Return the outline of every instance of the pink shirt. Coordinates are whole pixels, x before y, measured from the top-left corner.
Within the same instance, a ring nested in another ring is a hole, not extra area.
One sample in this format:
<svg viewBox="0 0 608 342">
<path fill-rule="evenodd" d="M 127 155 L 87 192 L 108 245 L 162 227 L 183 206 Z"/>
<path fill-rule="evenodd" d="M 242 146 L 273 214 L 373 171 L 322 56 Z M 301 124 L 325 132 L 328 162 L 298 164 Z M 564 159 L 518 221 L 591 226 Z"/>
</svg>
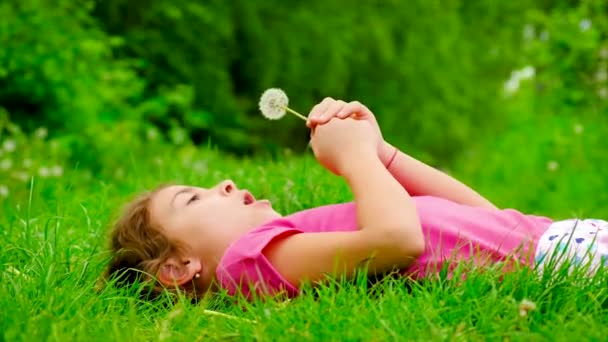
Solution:
<svg viewBox="0 0 608 342">
<path fill-rule="evenodd" d="M 445 260 L 472 260 L 472 255 L 476 261 L 481 254 L 485 261 L 495 262 L 504 260 L 509 255 L 514 256 L 519 261 L 532 266 L 536 244 L 542 234 L 552 222 L 550 218 L 523 214 L 515 209 L 494 210 L 463 205 L 441 198 L 429 196 L 414 196 L 414 200 L 426 240 L 426 250 L 413 264 L 403 270 L 403 274 L 416 278 L 421 278 L 440 270 Z M 221 286 L 233 295 L 241 291 L 245 296 L 250 297 L 251 284 L 258 294 L 275 294 L 284 290 L 290 297 L 298 294 L 298 289 L 283 278 L 264 255 L 262 251 L 272 240 L 286 233 L 352 231 L 358 230 L 355 203 L 345 203 L 319 207 L 299 212 L 267 223 L 248 232 L 230 245 L 223 256 L 216 271 L 217 278 Z"/>
</svg>

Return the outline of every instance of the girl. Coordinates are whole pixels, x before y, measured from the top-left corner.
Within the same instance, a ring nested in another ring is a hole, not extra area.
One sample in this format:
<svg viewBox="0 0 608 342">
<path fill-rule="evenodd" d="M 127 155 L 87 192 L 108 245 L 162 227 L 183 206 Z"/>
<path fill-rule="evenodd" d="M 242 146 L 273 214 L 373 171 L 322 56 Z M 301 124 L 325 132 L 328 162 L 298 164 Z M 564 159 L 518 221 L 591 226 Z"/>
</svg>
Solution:
<svg viewBox="0 0 608 342">
<path fill-rule="evenodd" d="M 513 209 L 499 209 L 472 189 L 443 173 L 403 153 L 384 141 L 374 115 L 363 104 L 326 98 L 311 110 L 307 124 L 311 131 L 311 143 L 315 156 L 321 165 L 346 180 L 355 198 L 354 203 L 328 205 L 282 216 L 273 209 L 269 200 L 259 200 L 227 179 L 210 189 L 188 186 L 165 186 L 139 197 L 128 207 L 111 234 L 111 248 L 114 254 L 108 270 L 108 276 L 119 276 L 118 284 L 132 283 L 139 276 L 153 284 L 156 291 L 176 287 L 194 296 L 223 287 L 231 294 L 270 295 L 281 293 L 294 296 L 304 281 L 319 282 L 329 273 L 350 276 L 363 264 L 371 275 L 398 268 L 404 276 L 419 278 L 432 274 L 442 267 L 444 262 L 471 259 L 480 265 L 510 260 L 541 268 L 556 249 L 577 263 L 588 263 L 593 271 L 608 258 L 608 222 L 597 220 L 572 220 L 553 222 L 550 218 L 523 214 Z"/>
</svg>

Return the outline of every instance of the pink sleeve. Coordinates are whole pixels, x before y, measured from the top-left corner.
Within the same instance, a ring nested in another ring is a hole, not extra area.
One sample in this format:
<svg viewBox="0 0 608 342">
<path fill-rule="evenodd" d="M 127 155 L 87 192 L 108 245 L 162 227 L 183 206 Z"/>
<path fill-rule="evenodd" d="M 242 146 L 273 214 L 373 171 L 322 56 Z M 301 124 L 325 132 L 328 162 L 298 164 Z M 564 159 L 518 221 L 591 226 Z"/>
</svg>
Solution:
<svg viewBox="0 0 608 342">
<path fill-rule="evenodd" d="M 246 234 L 230 245 L 220 261 L 216 271 L 217 278 L 221 287 L 227 290 L 230 295 L 237 295 L 241 293 L 247 298 L 251 299 L 253 293 L 261 296 L 274 295 L 285 292 L 290 298 L 298 294 L 298 289 L 287 281 L 274 267 L 262 252 L 267 245 L 274 239 L 286 234 L 303 233 L 298 229 L 290 227 L 271 226 L 258 228 Z"/>
</svg>

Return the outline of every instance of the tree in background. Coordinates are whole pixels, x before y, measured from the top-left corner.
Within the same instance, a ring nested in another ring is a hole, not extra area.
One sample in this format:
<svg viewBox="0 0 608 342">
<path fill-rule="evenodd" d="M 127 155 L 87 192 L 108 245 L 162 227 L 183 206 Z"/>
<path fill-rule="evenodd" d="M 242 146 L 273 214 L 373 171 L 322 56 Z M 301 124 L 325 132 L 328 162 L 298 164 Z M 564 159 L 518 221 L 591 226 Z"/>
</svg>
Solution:
<svg viewBox="0 0 608 342">
<path fill-rule="evenodd" d="M 288 6 L 282 1 L 160 0 L 147 1 L 109 0 L 76 5 L 73 1 L 9 0 L 0 3 L 1 36 L 0 67 L 0 102 L 12 119 L 24 127 L 44 125 L 63 137 L 81 164 L 97 164 L 100 154 L 125 140 L 133 144 L 160 129 L 173 144 L 191 140 L 198 144 L 211 142 L 221 148 L 241 154 L 275 150 L 282 146 L 303 150 L 309 135 L 299 120 L 286 120 L 270 125 L 259 116 L 256 102 L 263 89 L 281 86 L 291 97 L 293 106 L 303 112 L 326 96 L 361 101 L 369 105 L 378 116 L 388 139 L 423 156 L 430 163 L 448 163 L 467 146 L 507 126 L 508 119 L 517 110 L 549 112 L 564 103 L 605 109 L 597 97 L 608 91 L 591 76 L 607 67 L 596 57 L 603 48 L 606 32 L 606 6 L 599 0 L 574 3 L 567 1 L 422 1 L 365 1 L 329 0 L 291 1 Z M 513 70 L 534 65 L 536 89 L 508 97 L 502 86 Z"/>
</svg>

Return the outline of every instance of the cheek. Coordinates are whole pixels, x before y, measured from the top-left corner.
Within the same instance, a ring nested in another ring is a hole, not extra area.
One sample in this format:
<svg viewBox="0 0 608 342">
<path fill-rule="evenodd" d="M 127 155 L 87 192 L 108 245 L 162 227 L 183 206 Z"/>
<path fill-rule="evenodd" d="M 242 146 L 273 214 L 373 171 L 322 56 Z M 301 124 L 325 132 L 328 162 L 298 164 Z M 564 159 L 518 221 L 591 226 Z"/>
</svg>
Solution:
<svg viewBox="0 0 608 342">
<path fill-rule="evenodd" d="M 194 207 L 191 213 L 192 219 L 198 228 L 199 234 L 203 234 L 208 240 L 223 239 L 227 236 L 232 238 L 235 233 L 239 233 L 252 228 L 268 220 L 268 218 L 276 216 L 271 208 L 263 206 L 257 207 L 249 207 L 241 205 L 233 201 L 221 199 L 209 199 Z"/>
<path fill-rule="evenodd" d="M 226 229 L 233 224 L 233 221 L 238 218 L 238 214 L 235 211 L 235 209 L 220 201 L 206 201 L 197 206 L 193 206 L 192 210 L 188 213 L 190 217 L 189 220 L 196 233 L 204 235 L 208 237 L 218 233 Z"/>
</svg>

